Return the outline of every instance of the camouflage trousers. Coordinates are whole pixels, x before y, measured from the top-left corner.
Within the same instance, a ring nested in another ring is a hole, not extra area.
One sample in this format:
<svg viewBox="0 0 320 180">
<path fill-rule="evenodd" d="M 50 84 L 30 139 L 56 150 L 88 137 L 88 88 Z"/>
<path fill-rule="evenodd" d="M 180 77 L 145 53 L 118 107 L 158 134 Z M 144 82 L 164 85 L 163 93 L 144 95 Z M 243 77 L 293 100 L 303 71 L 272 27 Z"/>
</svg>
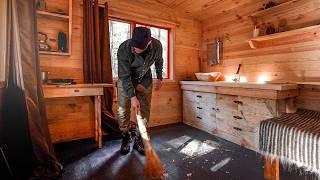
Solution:
<svg viewBox="0 0 320 180">
<path fill-rule="evenodd" d="M 118 109 L 119 127 L 122 132 L 128 132 L 130 129 L 130 125 L 131 105 L 131 100 L 126 94 L 123 87 L 121 82 L 119 80 L 118 85 L 118 105 L 119 105 Z M 146 126 L 147 128 L 150 115 L 151 102 L 152 92 L 152 85 L 149 86 L 151 87 L 146 88 L 141 85 L 138 85 L 135 89 L 137 99 L 138 99 L 140 103 L 141 115 L 143 119 Z M 137 132 L 139 132 L 138 128 L 137 127 Z"/>
</svg>

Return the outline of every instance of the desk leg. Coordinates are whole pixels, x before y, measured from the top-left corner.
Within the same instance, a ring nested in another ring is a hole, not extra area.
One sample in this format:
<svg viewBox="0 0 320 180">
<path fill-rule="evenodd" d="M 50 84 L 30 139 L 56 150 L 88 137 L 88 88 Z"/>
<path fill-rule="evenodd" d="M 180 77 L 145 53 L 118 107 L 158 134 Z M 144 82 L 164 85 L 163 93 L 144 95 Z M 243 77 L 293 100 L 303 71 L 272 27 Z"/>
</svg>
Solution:
<svg viewBox="0 0 320 180">
<path fill-rule="evenodd" d="M 279 163 L 280 165 L 279 160 L 273 160 L 273 161 L 270 159 L 265 157 L 264 160 L 264 179 L 267 180 L 279 180 L 280 178 L 279 165 Z"/>
<path fill-rule="evenodd" d="M 101 96 L 95 96 L 95 102 L 94 100 L 95 106 L 95 139 L 97 143 L 99 149 L 100 148 L 102 147 L 102 140 L 101 123 Z"/>
</svg>

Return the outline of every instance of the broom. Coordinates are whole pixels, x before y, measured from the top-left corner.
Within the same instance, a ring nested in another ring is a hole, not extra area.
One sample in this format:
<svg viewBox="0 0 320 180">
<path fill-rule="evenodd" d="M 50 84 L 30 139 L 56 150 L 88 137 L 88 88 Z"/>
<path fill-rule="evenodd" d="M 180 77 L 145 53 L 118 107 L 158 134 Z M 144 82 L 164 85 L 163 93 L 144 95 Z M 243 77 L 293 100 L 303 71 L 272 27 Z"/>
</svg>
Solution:
<svg viewBox="0 0 320 180">
<path fill-rule="evenodd" d="M 146 179 L 164 179 L 163 172 L 164 174 L 164 169 L 158 156 L 154 150 L 150 142 L 150 138 L 149 138 L 145 124 L 140 112 L 137 112 L 136 116 L 137 118 L 138 126 L 142 140 L 144 145 L 146 161 L 145 171 L 145 175 Z"/>
</svg>

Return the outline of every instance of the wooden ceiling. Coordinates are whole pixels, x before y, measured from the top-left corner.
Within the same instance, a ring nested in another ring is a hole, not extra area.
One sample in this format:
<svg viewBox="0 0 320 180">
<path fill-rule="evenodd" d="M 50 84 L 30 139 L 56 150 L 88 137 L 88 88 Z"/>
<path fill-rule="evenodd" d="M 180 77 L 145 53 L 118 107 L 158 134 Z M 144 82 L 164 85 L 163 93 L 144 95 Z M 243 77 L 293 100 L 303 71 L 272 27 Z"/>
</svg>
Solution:
<svg viewBox="0 0 320 180">
<path fill-rule="evenodd" d="M 172 8 L 177 11 L 186 13 L 187 14 L 196 19 L 201 20 L 207 19 L 211 17 L 213 17 L 221 13 L 231 10 L 235 8 L 254 1 L 262 1 L 260 0 L 153 0 L 159 3 L 164 4 L 169 7 Z"/>
</svg>

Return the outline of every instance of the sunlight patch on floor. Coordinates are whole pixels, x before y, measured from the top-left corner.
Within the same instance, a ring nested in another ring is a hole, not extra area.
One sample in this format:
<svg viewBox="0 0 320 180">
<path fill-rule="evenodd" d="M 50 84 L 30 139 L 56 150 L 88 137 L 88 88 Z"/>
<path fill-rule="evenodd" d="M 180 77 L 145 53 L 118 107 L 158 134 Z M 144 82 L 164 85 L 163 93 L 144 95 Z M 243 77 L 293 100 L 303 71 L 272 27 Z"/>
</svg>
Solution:
<svg viewBox="0 0 320 180">
<path fill-rule="evenodd" d="M 202 142 L 198 140 L 193 140 L 187 144 L 183 149 L 181 149 L 180 153 L 182 153 L 188 156 L 193 157 L 197 156 L 201 156 L 205 154 L 209 153 L 218 148 L 207 143 Z"/>
<path fill-rule="evenodd" d="M 216 172 L 217 171 L 226 165 L 231 161 L 231 158 L 229 157 L 227 158 L 226 158 L 218 163 L 216 164 L 212 167 L 209 169 L 213 172 Z"/>
<path fill-rule="evenodd" d="M 184 136 L 179 137 L 171 140 L 166 143 L 174 148 L 178 148 L 185 144 L 187 141 L 191 140 L 191 137 L 187 136 L 184 135 Z"/>
</svg>

